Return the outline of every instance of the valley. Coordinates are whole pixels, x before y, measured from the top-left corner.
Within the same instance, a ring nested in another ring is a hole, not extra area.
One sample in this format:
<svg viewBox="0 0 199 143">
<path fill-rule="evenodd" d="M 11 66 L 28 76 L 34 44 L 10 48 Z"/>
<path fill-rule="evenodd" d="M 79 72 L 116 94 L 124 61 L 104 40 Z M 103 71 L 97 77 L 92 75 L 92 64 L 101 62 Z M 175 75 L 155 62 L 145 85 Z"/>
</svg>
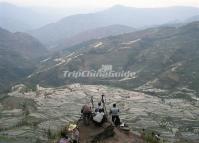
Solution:
<svg viewBox="0 0 199 143">
<path fill-rule="evenodd" d="M 71 122 L 76 121 L 81 117 L 80 110 L 83 105 L 90 102 L 92 96 L 93 98 L 95 107 L 100 100 L 103 93 L 105 96 L 106 106 L 107 112 L 115 102 L 120 110 L 120 116 L 123 122 L 127 123 L 135 136 L 144 141 L 139 135 L 145 129 L 147 134 L 160 134 L 160 141 L 154 143 L 198 143 L 199 139 L 199 34 L 199 7 L 183 6 L 144 8 L 131 7 L 120 5 L 114 5 L 108 8 L 101 8 L 88 13 L 78 13 L 79 9 L 72 15 L 64 13 L 73 9 L 62 8 L 62 10 L 50 11 L 57 8 L 30 7 L 0 2 L 0 143 L 53 143 L 60 137 L 60 133 L 63 128 Z M 73 11 L 80 8 L 75 7 Z M 89 11 L 85 9 L 82 11 Z"/>
<path fill-rule="evenodd" d="M 139 92 L 130 91 L 122 89 L 100 85 L 97 86 L 91 85 L 71 84 L 73 85 L 66 85 L 56 88 L 45 88 L 38 86 L 35 91 L 27 91 L 26 86 L 22 85 L 18 85 L 13 88 L 12 92 L 8 93 L 8 97 L 0 99 L 1 114 L 0 123 L 1 126 L 0 137 L 2 141 L 17 142 L 23 143 L 27 140 L 34 142 L 37 140 L 40 141 L 47 141 L 48 137 L 46 132 L 50 129 L 54 133 L 58 132 L 64 125 L 71 121 L 78 120 L 80 116 L 80 108 L 86 103 L 90 102 L 91 95 L 93 96 L 95 105 L 100 101 L 101 94 L 105 94 L 107 110 L 109 110 L 113 103 L 117 103 L 117 104 L 121 111 L 120 115 L 122 120 L 123 121 L 129 124 L 134 133 L 140 133 L 143 127 L 144 128 L 149 131 L 154 131 L 160 133 L 162 138 L 168 142 L 181 142 L 185 141 L 190 142 L 197 142 L 199 131 L 198 133 L 199 102 L 191 102 L 181 99 L 173 99 L 171 98 L 165 99 L 149 95 Z"/>
</svg>

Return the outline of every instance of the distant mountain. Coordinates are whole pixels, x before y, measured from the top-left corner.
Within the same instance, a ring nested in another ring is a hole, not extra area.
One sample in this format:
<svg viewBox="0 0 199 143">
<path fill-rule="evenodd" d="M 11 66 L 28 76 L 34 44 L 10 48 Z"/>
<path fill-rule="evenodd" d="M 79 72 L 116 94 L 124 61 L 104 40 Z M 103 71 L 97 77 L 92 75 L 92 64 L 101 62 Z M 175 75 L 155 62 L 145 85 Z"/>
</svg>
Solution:
<svg viewBox="0 0 199 143">
<path fill-rule="evenodd" d="M 0 79 L 0 91 L 3 89 L 7 88 L 8 86 L 9 85 L 25 76 L 33 71 L 35 67 L 35 62 L 40 58 L 46 54 L 47 52 L 44 46 L 37 40 L 31 36 L 27 34 L 23 33 L 12 33 L 8 31 L 1 28 L 0 29 Z"/>
<path fill-rule="evenodd" d="M 176 91 L 182 90 L 184 88 L 188 88 L 192 91 L 198 92 L 199 70 L 199 47 L 198 49 L 199 41 L 199 22 L 195 22 L 181 27 L 163 27 L 153 28 L 126 34 L 100 39 L 88 41 L 64 50 L 61 55 L 56 55 L 55 57 L 51 57 L 41 63 L 40 67 L 30 78 L 31 81 L 46 85 L 61 85 L 68 83 L 80 82 L 90 84 L 105 84 L 123 87 L 130 89 L 153 93 L 154 92 L 164 92 L 167 96 L 172 95 Z M 127 71 L 129 70 L 136 73 L 136 77 L 128 79 L 118 78 L 65 78 L 62 71 L 69 71 L 96 70 L 100 69 L 102 65 L 112 65 L 114 71 Z M 180 92 L 179 94 L 173 96 L 181 96 Z M 167 94 L 171 92 L 172 94 Z M 187 96 L 191 98 L 190 95 Z"/>
<path fill-rule="evenodd" d="M 17 6 L 9 3 L 1 2 L 0 5 L 0 27 L 2 27 L 10 31 L 14 32 L 19 31 L 17 32 L 27 31 L 38 28 L 51 22 L 55 20 L 56 19 L 54 15 L 49 15 L 45 13 L 43 13 L 36 9 L 28 7 Z"/>
<path fill-rule="evenodd" d="M 109 25 L 111 26 L 101 27 L 85 31 L 80 33 L 76 35 L 66 39 L 61 42 L 61 44 L 60 44 L 53 49 L 62 49 L 76 45 L 86 41 L 88 41 L 92 39 L 98 39 L 110 36 L 113 36 L 121 34 L 128 33 L 135 31 L 135 29 L 131 27 L 122 25 Z"/>
<path fill-rule="evenodd" d="M 80 14 L 66 17 L 59 21 L 58 22 L 49 24 L 38 29 L 30 32 L 30 33 L 41 41 L 45 44 L 51 44 L 64 39 L 69 38 L 82 32 L 85 31 L 99 27 L 105 27 L 103 26 L 113 25 L 117 24 L 130 26 L 136 28 L 140 28 L 163 24 L 171 21 L 180 20 L 180 21 L 195 15 L 199 15 L 199 8 L 189 7 L 178 7 L 156 8 L 136 8 L 120 6 L 115 6 L 111 8 L 106 10 L 94 13 L 84 14 Z"/>
<path fill-rule="evenodd" d="M 185 22 L 190 23 L 190 22 L 199 21 L 199 15 L 198 15 L 191 17 L 185 20 Z"/>
</svg>

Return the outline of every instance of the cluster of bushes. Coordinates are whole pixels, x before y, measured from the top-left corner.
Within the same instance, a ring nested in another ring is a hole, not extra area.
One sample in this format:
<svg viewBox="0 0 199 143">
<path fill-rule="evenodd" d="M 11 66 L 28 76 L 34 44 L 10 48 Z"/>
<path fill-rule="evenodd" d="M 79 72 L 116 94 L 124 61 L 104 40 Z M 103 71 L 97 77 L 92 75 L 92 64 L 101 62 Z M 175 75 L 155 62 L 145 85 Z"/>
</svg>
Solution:
<svg viewBox="0 0 199 143">
<path fill-rule="evenodd" d="M 61 137 L 62 134 L 65 134 L 65 129 L 64 128 L 60 130 L 55 132 L 56 131 L 54 131 L 49 128 L 46 130 L 45 130 L 49 143 L 53 143 L 58 141 Z"/>
<path fill-rule="evenodd" d="M 145 142 L 146 141 L 148 143 L 166 143 L 166 141 L 165 141 L 161 138 L 159 133 L 151 132 L 146 132 L 145 129 L 143 129 L 141 134 L 142 140 L 143 138 Z"/>
</svg>

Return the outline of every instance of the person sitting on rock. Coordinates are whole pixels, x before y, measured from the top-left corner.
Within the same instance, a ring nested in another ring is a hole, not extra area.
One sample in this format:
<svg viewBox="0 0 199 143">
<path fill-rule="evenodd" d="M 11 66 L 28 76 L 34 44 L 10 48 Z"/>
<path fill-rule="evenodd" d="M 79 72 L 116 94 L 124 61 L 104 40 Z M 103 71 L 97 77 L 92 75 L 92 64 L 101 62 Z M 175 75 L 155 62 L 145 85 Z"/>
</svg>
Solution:
<svg viewBox="0 0 199 143">
<path fill-rule="evenodd" d="M 112 121 L 116 127 L 117 126 L 120 125 L 120 121 L 119 114 L 120 111 L 119 110 L 116 106 L 116 104 L 113 104 L 113 106 L 110 110 L 110 115 L 112 115 Z"/>
<path fill-rule="evenodd" d="M 73 143 L 79 143 L 80 135 L 78 128 L 76 127 L 77 128 L 73 129 L 72 133 L 72 137 Z"/>
<path fill-rule="evenodd" d="M 105 115 L 104 110 L 103 108 L 99 110 L 99 113 L 98 111 L 94 117 L 93 116 L 93 121 L 95 124 L 96 125 L 100 126 L 104 123 L 105 119 Z"/>
<path fill-rule="evenodd" d="M 101 106 L 101 102 L 99 102 L 97 108 L 95 110 L 96 113 L 100 111 L 99 110 L 103 109 L 102 104 Z"/>
<path fill-rule="evenodd" d="M 70 139 L 65 133 L 61 133 L 61 138 L 58 143 L 70 143 Z"/>
</svg>

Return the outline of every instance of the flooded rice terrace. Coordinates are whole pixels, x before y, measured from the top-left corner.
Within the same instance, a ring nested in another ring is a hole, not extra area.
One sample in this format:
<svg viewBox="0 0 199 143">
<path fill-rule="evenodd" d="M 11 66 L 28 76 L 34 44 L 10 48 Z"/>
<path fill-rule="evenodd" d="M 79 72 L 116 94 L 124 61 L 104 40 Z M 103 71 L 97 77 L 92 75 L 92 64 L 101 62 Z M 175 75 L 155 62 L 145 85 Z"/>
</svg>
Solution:
<svg viewBox="0 0 199 143">
<path fill-rule="evenodd" d="M 47 140 L 46 132 L 50 129 L 55 131 L 58 130 L 68 123 L 68 122 L 78 120 L 80 116 L 80 110 L 83 105 L 89 102 L 92 95 L 96 106 L 101 99 L 101 95 L 104 93 L 105 97 L 107 112 L 109 110 L 113 103 L 117 103 L 117 105 L 120 109 L 121 113 L 120 114 L 121 119 L 128 124 L 135 133 L 139 133 L 144 128 L 148 131 L 154 131 L 159 132 L 162 137 L 170 142 L 174 142 L 180 138 L 184 138 L 195 141 L 199 140 L 199 108 L 198 104 L 189 102 L 181 99 L 163 99 L 142 93 L 104 86 L 96 85 L 84 85 L 74 84 L 56 88 L 44 88 L 38 86 L 36 91 L 26 92 L 22 91 L 26 86 L 20 85 L 14 89 L 9 93 L 9 97 L 0 100 L 0 138 L 15 142 L 25 142 L 28 140 L 33 142 L 38 139 L 43 140 Z M 24 116 L 24 111 L 28 112 Z M 23 108 L 29 109 L 27 111 Z"/>
</svg>

